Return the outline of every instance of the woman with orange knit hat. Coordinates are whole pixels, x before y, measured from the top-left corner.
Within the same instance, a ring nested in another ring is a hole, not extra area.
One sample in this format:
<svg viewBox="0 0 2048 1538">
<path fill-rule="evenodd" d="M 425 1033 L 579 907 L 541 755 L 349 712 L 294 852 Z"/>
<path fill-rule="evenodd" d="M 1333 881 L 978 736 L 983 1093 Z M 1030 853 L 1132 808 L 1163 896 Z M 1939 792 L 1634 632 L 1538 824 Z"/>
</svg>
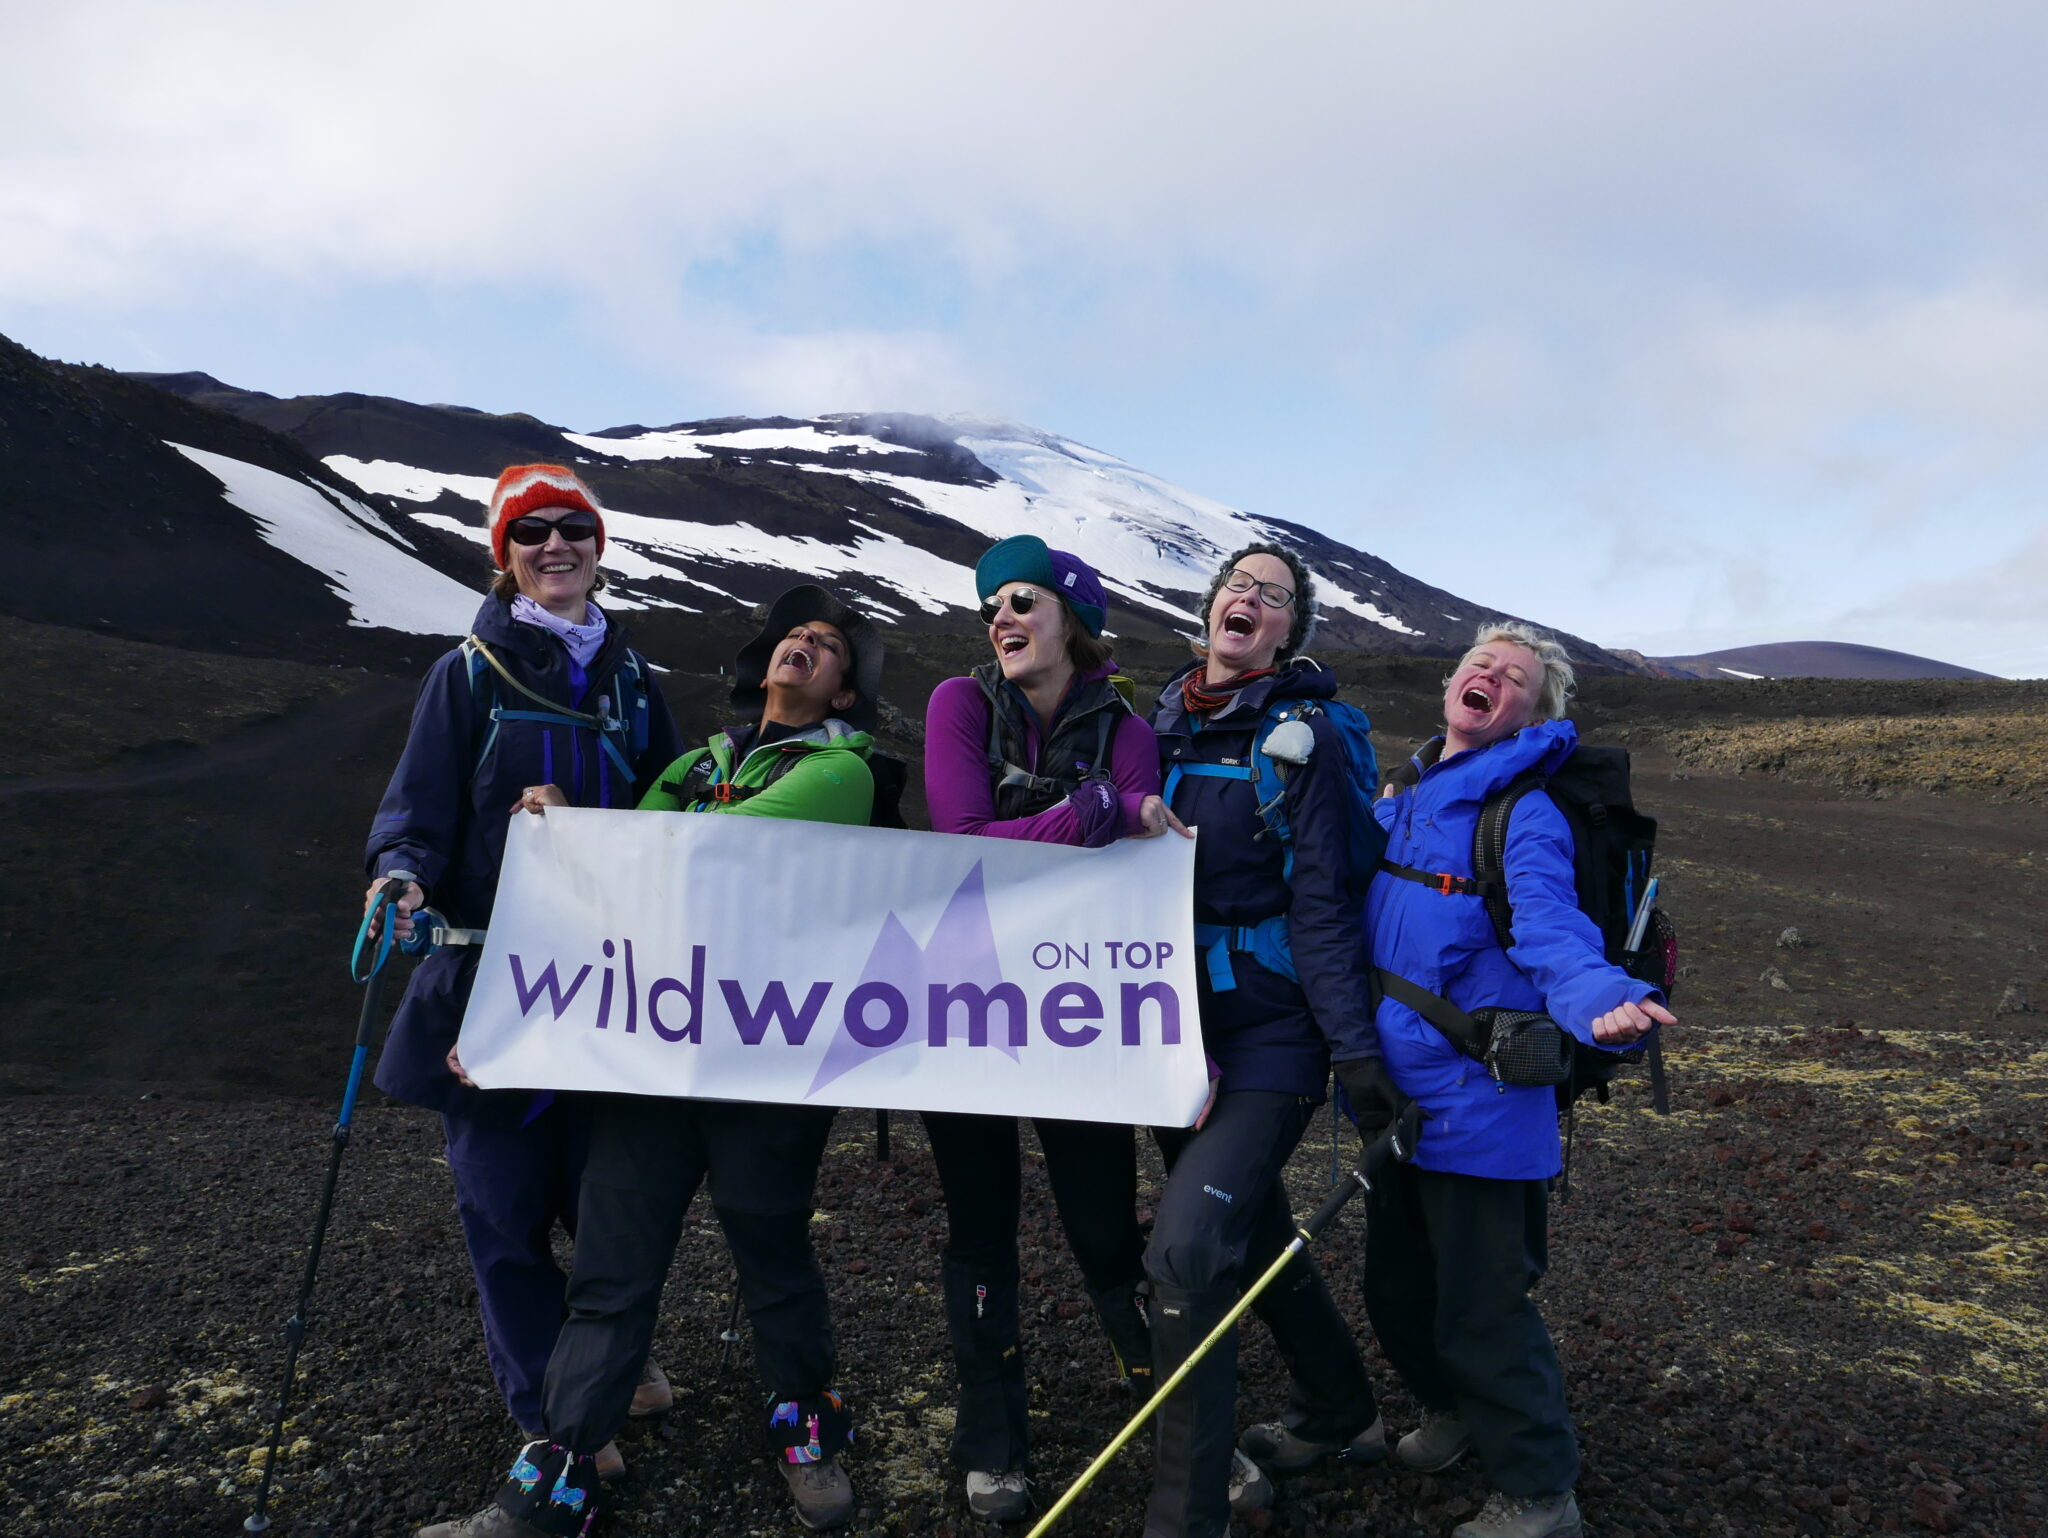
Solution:
<svg viewBox="0 0 2048 1538">
<path fill-rule="evenodd" d="M 465 643 L 435 661 L 420 689 L 407 742 L 373 822 L 365 859 L 373 886 L 395 875 L 408 881 L 396 929 L 410 934 L 414 911 L 430 900 L 452 940 L 480 938 L 489 921 L 510 816 L 544 787 L 555 786 L 572 805 L 630 807 L 683 747 L 650 669 L 592 597 L 603 588 L 604 514 L 590 488 L 562 465 L 509 466 L 498 478 L 490 507 L 490 544 L 499 569 Z M 530 1434 L 542 1427 L 541 1384 L 564 1314 L 564 1276 L 553 1258 L 550 1235 L 557 1222 L 572 1234 L 590 1119 L 580 1096 L 478 1089 L 464 1076 L 454 1048 L 480 953 L 478 944 L 448 943 L 417 967 L 392 1023 L 375 1082 L 397 1098 L 440 1111 L 493 1374 L 515 1421 Z M 651 1363 L 635 1409 L 653 1414 L 668 1408 L 669 1388 Z"/>
</svg>

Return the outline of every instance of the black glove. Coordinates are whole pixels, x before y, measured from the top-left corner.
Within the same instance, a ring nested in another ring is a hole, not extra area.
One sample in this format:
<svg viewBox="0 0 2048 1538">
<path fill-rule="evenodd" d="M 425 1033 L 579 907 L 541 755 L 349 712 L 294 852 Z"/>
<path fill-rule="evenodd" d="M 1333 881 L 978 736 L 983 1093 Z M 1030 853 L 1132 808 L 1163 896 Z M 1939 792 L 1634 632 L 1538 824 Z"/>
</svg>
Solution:
<svg viewBox="0 0 2048 1538">
<path fill-rule="evenodd" d="M 1404 1161 L 1413 1157 L 1425 1111 L 1397 1085 L 1381 1058 L 1369 1057 L 1336 1063 L 1335 1071 L 1365 1144 L 1373 1144 L 1391 1127 L 1397 1129 L 1395 1157 Z"/>
</svg>

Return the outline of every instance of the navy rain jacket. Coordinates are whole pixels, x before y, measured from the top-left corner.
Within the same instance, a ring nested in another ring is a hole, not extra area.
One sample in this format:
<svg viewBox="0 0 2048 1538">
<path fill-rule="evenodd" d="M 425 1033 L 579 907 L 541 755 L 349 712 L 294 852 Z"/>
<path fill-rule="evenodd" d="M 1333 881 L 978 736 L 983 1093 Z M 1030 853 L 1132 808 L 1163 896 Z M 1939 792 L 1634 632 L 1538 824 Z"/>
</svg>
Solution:
<svg viewBox="0 0 2048 1538">
<path fill-rule="evenodd" d="M 1198 829 L 1194 894 L 1196 923 L 1248 927 L 1284 911 L 1298 984 L 1241 952 L 1232 955 L 1235 989 L 1213 992 L 1205 965 L 1197 968 L 1204 1047 L 1222 1071 L 1221 1089 L 1274 1091 L 1323 1099 L 1331 1063 L 1379 1055 L 1370 1007 L 1371 977 L 1362 919 L 1362 897 L 1371 873 L 1349 871 L 1350 805 L 1342 746 L 1326 716 L 1308 718 L 1317 743 L 1307 762 L 1287 779 L 1285 806 L 1295 848 L 1292 880 L 1283 877 L 1284 850 L 1259 817 L 1253 781 L 1184 774 L 1175 789 L 1172 809 L 1183 822 Z M 1308 658 L 1296 658 L 1241 689 L 1232 705 L 1200 725 L 1183 707 L 1178 680 L 1201 662 L 1183 669 L 1163 688 L 1152 722 L 1167 775 L 1177 763 L 1248 763 L 1254 735 L 1270 702 L 1295 699 L 1326 700 L 1336 696 L 1335 674 Z"/>
<path fill-rule="evenodd" d="M 365 857 L 372 879 L 398 869 L 416 873 L 431 903 L 456 927 L 486 927 L 490 919 L 511 809 L 525 787 L 553 782 L 577 806 L 633 808 L 642 790 L 683 751 L 679 734 L 644 659 L 646 743 L 628 783 L 590 728 L 511 720 L 500 722 L 481 764 L 491 699 L 507 710 L 539 709 L 489 672 L 484 713 L 477 710 L 466 660 L 458 647 L 435 661 L 419 690 L 407 743 L 372 824 Z M 414 971 L 379 1062 L 375 1082 L 390 1095 L 436 1109 L 478 1111 L 490 1093 L 463 1088 L 444 1063 L 458 1033 L 480 947 L 438 950 Z M 507 601 L 487 598 L 473 623 L 473 632 L 523 685 L 572 709 L 593 713 L 602 694 L 617 715 L 629 690 L 617 674 L 629 654 L 624 628 L 612 617 L 605 644 L 577 689 L 572 661 L 561 639 L 540 626 L 513 621 Z M 506 1092 L 524 1106 L 528 1092 Z"/>
<path fill-rule="evenodd" d="M 1577 906 L 1573 831 L 1546 791 L 1535 790 L 1518 802 L 1506 835 L 1505 873 L 1513 916 L 1513 951 L 1500 948 L 1480 895 L 1448 894 L 1382 872 L 1371 885 L 1366 910 L 1377 964 L 1469 1011 L 1490 1005 L 1545 1013 L 1588 1046 L 1592 1021 L 1622 1004 L 1663 996 L 1606 960 L 1597 926 Z M 1556 1095 L 1547 1087 L 1503 1086 L 1406 1005 L 1382 997 L 1376 1023 L 1388 1068 L 1399 1087 L 1430 1111 L 1414 1162 L 1421 1168 L 1499 1179 L 1545 1179 L 1560 1173 L 1561 1158 Z M 1576 727 L 1567 720 L 1538 722 L 1490 745 L 1426 764 L 1415 787 L 1375 803 L 1375 814 L 1389 833 L 1388 861 L 1417 869 L 1471 877 L 1474 830 L 1485 799 L 1526 771 L 1553 772 L 1576 747 Z"/>
</svg>

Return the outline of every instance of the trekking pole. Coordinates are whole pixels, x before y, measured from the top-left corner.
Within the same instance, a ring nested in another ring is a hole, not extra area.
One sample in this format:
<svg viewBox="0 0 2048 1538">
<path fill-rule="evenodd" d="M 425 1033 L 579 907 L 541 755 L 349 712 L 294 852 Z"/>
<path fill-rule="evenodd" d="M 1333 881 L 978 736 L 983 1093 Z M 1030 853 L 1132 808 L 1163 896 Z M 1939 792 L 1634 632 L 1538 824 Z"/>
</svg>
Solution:
<svg viewBox="0 0 2048 1538">
<path fill-rule="evenodd" d="M 740 1283 L 736 1273 L 732 1288 L 730 1307 L 725 1327 L 719 1337 L 721 1343 L 720 1368 L 721 1375 L 729 1368 L 733 1348 L 742 1338 L 736 1327 L 741 1304 Z"/>
<path fill-rule="evenodd" d="M 1340 1179 L 1340 1114 L 1337 1094 L 1331 1094 L 1330 1099 L 1332 1118 L 1332 1139 L 1330 1179 L 1333 1185 Z"/>
<path fill-rule="evenodd" d="M 357 935 L 350 966 L 352 980 L 364 985 L 364 996 L 348 1075 L 330 1146 L 330 1153 L 297 1302 L 284 1328 L 286 1350 L 283 1378 L 266 1453 L 265 1465 L 253 1512 L 242 1524 L 248 1534 L 266 1534 L 271 1526 L 266 1511 L 295 1375 L 296 1360 L 307 1330 L 310 1301 L 364 1068 L 380 1012 L 384 967 L 394 943 L 394 922 L 376 923 L 385 908 L 393 908 L 416 877 L 410 872 L 392 871 L 377 888 Z M 361 971 L 364 943 L 374 928 L 379 930 L 367 974 Z"/>
<path fill-rule="evenodd" d="M 1042 1538 L 1207 1354 L 1234 1329 L 1239 1319 L 1298 1253 L 1310 1246 L 1351 1199 L 1373 1189 L 1373 1172 L 1389 1160 L 1404 1162 L 1412 1158 L 1421 1115 L 1418 1107 L 1402 1117 L 1361 1154 L 1359 1164 L 1329 1195 L 1310 1217 L 1298 1225 L 1292 1241 L 1219 1322 L 1074 1481 L 1025 1538 Z"/>
<path fill-rule="evenodd" d="M 1639 961 L 1661 879 L 1652 877 L 1638 905 L 1624 944 L 1624 956 L 1632 965 Z M 1669 1115 L 1669 1089 L 1660 1033 L 1652 1033 L 1646 1049 L 1653 1109 L 1659 1115 Z M 1672 979 L 1665 978 L 1667 994 Z"/>
</svg>

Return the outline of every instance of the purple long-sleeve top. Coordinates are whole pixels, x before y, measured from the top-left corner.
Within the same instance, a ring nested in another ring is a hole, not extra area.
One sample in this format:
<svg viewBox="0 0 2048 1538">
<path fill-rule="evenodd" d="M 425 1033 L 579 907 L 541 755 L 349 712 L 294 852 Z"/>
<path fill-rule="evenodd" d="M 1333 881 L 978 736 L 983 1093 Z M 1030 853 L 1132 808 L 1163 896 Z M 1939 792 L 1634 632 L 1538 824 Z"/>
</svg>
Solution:
<svg viewBox="0 0 2048 1538">
<path fill-rule="evenodd" d="M 1030 817 L 998 820 L 988 761 L 989 705 L 976 680 L 965 676 L 945 680 L 933 691 L 926 714 L 925 785 L 932 827 L 937 831 L 1094 847 L 1137 831 L 1143 798 L 1160 792 L 1161 776 L 1157 744 L 1150 724 L 1134 713 L 1120 721 L 1111 744 L 1110 776 L 1115 792 L 1086 790 Z M 1035 772 L 1043 734 L 1027 709 L 1027 766 Z M 1108 662 L 1073 685 L 1113 673 L 1115 664 Z"/>
</svg>

